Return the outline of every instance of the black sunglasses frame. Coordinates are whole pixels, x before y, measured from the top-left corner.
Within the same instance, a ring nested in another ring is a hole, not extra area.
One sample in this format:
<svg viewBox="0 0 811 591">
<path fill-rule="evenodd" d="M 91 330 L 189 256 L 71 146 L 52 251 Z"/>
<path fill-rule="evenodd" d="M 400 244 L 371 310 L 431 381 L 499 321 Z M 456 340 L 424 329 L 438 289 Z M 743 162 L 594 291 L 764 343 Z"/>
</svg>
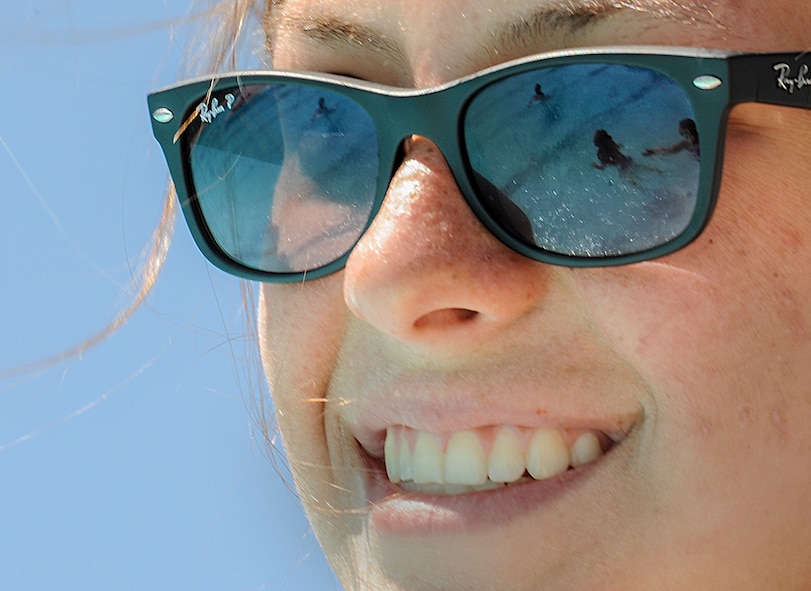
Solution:
<svg viewBox="0 0 811 591">
<path fill-rule="evenodd" d="M 247 267 L 227 255 L 217 244 L 208 229 L 195 194 L 187 151 L 181 137 L 193 121 L 217 105 L 210 98 L 221 89 L 260 84 L 296 84 L 323 88 L 348 97 L 366 109 L 375 124 L 379 142 L 380 171 L 376 195 L 364 232 L 378 213 L 397 165 L 403 140 L 413 135 L 425 136 L 440 148 L 468 205 L 487 229 L 508 247 L 538 262 L 575 267 L 615 266 L 654 259 L 679 250 L 694 240 L 709 222 L 719 191 L 728 114 L 733 105 L 751 102 L 811 109 L 811 57 L 798 52 L 765 54 L 728 52 L 719 50 L 641 46 L 586 49 L 540 54 L 507 63 L 437 87 L 426 89 L 401 89 L 339 76 L 298 72 L 258 71 L 227 73 L 184 82 L 150 93 L 148 101 L 154 134 L 163 150 L 187 224 L 196 243 L 207 259 L 223 271 L 243 278 L 269 282 L 296 282 L 326 276 L 343 268 L 352 249 L 331 263 L 304 272 L 274 273 Z M 645 68 L 665 74 L 680 84 L 694 106 L 696 127 L 702 143 L 697 203 L 692 219 L 684 232 L 664 245 L 632 254 L 595 258 L 567 256 L 527 245 L 503 228 L 484 206 L 474 182 L 461 130 L 468 104 L 479 90 L 507 76 L 547 67 L 575 64 L 613 64 Z"/>
</svg>

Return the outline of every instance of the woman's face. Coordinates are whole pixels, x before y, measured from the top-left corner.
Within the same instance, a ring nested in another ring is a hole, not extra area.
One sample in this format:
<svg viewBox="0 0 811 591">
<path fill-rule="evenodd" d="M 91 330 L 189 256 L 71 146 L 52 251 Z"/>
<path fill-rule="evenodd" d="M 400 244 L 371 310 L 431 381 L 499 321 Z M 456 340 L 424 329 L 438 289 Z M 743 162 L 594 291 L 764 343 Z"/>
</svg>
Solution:
<svg viewBox="0 0 811 591">
<path fill-rule="evenodd" d="M 379 590 L 797 588 L 811 580 L 811 469 L 811 214 L 807 159 L 811 145 L 811 111 L 747 104 L 734 110 L 729 124 L 722 189 L 712 223 L 695 243 L 663 259 L 622 267 L 585 270 L 543 265 L 508 250 L 481 226 L 462 199 L 442 155 L 429 140 L 416 136 L 408 143 L 381 210 L 339 274 L 300 285 L 262 285 L 260 308 L 262 354 L 286 448 L 305 507 L 328 557 L 346 586 Z M 805 0 L 634 1 L 630 2 L 531 0 L 285 0 L 267 21 L 277 68 L 339 73 L 392 85 L 426 88 L 519 56 L 573 46 L 648 44 L 765 51 L 808 49 L 811 12 Z M 423 484 L 399 485 L 386 478 L 384 443 L 387 430 L 395 435 L 389 448 L 390 472 L 405 439 L 426 482 L 442 458 L 465 478 L 483 466 L 510 473 L 516 453 L 530 453 L 538 437 L 554 441 L 535 450 L 538 477 L 490 490 Z M 561 449 L 586 463 L 564 472 L 553 468 Z"/>
</svg>

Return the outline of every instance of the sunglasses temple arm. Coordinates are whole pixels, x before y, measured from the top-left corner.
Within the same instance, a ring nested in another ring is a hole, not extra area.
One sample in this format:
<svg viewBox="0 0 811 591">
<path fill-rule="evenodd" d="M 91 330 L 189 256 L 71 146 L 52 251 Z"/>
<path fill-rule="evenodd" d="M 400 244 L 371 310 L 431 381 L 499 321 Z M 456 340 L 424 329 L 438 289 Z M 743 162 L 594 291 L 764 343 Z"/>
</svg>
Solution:
<svg viewBox="0 0 811 591">
<path fill-rule="evenodd" d="M 811 55 L 788 53 L 786 54 L 762 54 L 733 56 L 729 60 L 729 78 L 731 82 L 730 96 L 732 104 L 752 102 L 811 109 Z"/>
</svg>

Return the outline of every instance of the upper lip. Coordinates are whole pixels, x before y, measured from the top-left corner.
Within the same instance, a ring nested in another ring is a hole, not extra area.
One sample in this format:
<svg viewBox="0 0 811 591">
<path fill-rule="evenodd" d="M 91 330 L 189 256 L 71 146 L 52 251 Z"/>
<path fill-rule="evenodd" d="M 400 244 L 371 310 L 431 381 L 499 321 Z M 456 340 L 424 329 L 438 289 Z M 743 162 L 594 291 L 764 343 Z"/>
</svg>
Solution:
<svg viewBox="0 0 811 591">
<path fill-rule="evenodd" d="M 382 380 L 378 387 L 385 390 L 356 393 L 341 409 L 342 418 L 351 433 L 369 456 L 382 459 L 386 428 L 401 425 L 419 431 L 446 433 L 498 425 L 512 425 L 531 428 L 549 427 L 564 430 L 588 430 L 601 432 L 616 442 L 623 440 L 642 416 L 642 410 L 628 399 L 627 393 L 576 389 L 566 391 L 546 389 L 544 385 L 492 378 L 476 383 L 422 377 L 396 381 Z"/>
</svg>

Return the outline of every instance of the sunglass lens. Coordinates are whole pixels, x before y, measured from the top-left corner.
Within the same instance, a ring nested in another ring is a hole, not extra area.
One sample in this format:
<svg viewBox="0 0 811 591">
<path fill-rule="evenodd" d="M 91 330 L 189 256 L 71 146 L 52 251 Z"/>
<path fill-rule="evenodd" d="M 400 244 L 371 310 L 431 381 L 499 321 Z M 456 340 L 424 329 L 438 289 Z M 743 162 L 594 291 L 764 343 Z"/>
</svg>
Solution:
<svg viewBox="0 0 811 591">
<path fill-rule="evenodd" d="M 376 192 L 379 172 L 379 156 L 377 133 L 368 113 L 348 97 L 319 87 L 284 83 L 267 85 L 251 85 L 219 90 L 204 103 L 188 141 L 187 150 L 199 212 L 211 238 L 223 253 L 240 264 L 251 269 L 274 273 L 304 272 L 330 264 L 345 255 L 360 237 L 368 221 Z"/>
<path fill-rule="evenodd" d="M 638 253 L 666 244 L 680 235 L 687 228 L 695 209 L 699 182 L 700 156 L 693 106 L 681 84 L 652 69 L 609 64 L 579 64 L 544 68 L 510 76 L 484 88 L 471 102 L 464 119 L 464 137 L 473 177 L 485 206 L 509 233 L 530 246 L 569 256 L 601 258 Z"/>
</svg>

